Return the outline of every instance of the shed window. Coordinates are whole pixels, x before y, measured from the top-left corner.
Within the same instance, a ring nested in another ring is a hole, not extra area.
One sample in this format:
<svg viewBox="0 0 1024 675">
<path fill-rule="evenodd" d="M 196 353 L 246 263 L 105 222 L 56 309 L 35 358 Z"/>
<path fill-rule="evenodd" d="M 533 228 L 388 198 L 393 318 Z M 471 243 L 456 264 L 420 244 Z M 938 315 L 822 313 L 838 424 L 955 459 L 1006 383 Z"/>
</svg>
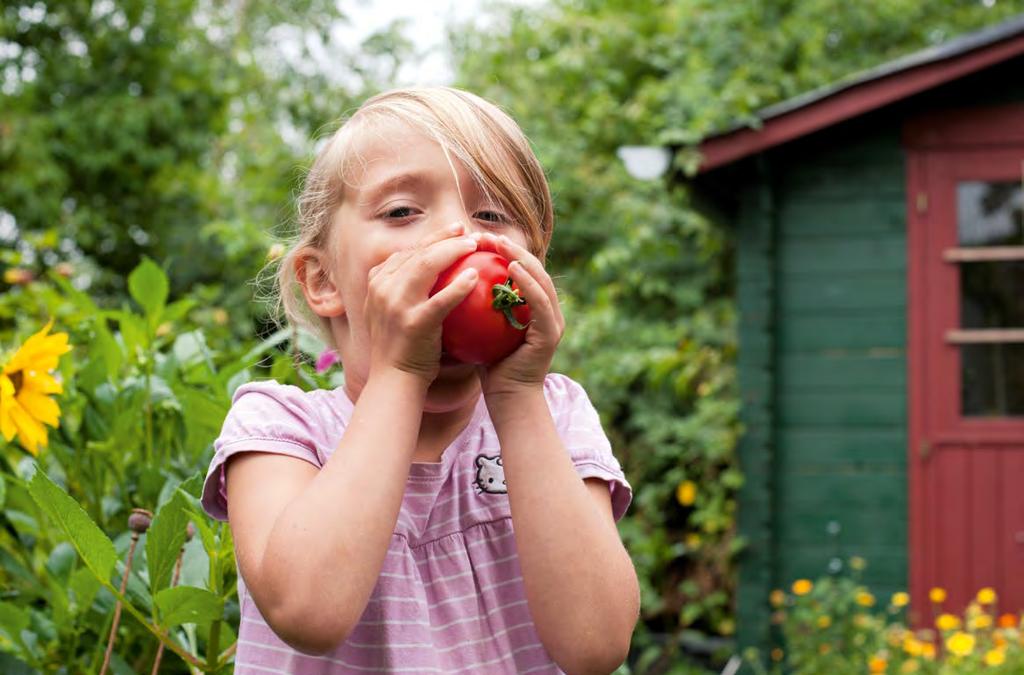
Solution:
<svg viewBox="0 0 1024 675">
<path fill-rule="evenodd" d="M 963 416 L 982 417 L 1024 416 L 1024 164 L 1022 164 L 1022 181 L 963 181 L 956 184 L 958 248 L 945 251 L 945 259 L 959 265 L 960 291 L 960 328 L 948 333 L 947 340 L 959 345 L 961 357 L 961 408 Z"/>
</svg>

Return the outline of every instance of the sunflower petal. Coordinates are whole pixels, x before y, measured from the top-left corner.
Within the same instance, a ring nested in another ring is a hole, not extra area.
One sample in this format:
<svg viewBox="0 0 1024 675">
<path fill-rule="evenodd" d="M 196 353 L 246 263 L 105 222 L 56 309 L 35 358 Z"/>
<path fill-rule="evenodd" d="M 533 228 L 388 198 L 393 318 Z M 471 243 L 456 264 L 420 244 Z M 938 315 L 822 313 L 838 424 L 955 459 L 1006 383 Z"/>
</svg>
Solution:
<svg viewBox="0 0 1024 675">
<path fill-rule="evenodd" d="M 13 406 L 17 405 L 14 398 L 14 385 L 6 375 L 0 374 L 0 432 L 6 441 L 10 441 L 14 437 L 16 430 L 11 413 Z"/>
<path fill-rule="evenodd" d="M 27 339 L 4 366 L 3 372 L 10 373 L 20 370 L 27 370 L 48 371 L 57 367 L 58 357 L 72 349 L 68 341 L 67 333 L 46 334 L 54 322 L 52 318 L 43 329 Z"/>
<path fill-rule="evenodd" d="M 63 393 L 63 385 L 51 375 L 47 373 L 33 370 L 22 371 L 23 377 L 21 391 L 28 390 L 40 394 L 58 394 Z"/>
<path fill-rule="evenodd" d="M 20 405 L 15 404 L 11 409 L 11 415 L 18 432 L 18 438 L 27 451 L 34 455 L 38 455 L 38 449 L 39 445 L 46 446 L 48 442 L 47 433 L 45 427 L 30 416 L 27 412 L 22 409 Z"/>
<path fill-rule="evenodd" d="M 17 401 L 28 414 L 38 421 L 47 424 L 52 427 L 56 427 L 59 423 L 60 410 L 58 404 L 47 396 L 23 389 L 17 396 Z"/>
</svg>

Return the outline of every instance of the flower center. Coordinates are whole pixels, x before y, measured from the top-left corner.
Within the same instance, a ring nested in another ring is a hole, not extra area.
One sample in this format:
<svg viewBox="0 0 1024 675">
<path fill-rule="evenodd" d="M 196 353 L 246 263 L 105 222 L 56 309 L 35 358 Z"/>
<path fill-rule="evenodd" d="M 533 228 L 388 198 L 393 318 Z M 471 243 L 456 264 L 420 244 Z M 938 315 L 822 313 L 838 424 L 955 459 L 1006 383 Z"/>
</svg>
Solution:
<svg viewBox="0 0 1024 675">
<path fill-rule="evenodd" d="M 22 386 L 23 382 L 23 371 L 19 370 L 8 375 L 14 387 L 15 395 L 19 392 Z"/>
</svg>

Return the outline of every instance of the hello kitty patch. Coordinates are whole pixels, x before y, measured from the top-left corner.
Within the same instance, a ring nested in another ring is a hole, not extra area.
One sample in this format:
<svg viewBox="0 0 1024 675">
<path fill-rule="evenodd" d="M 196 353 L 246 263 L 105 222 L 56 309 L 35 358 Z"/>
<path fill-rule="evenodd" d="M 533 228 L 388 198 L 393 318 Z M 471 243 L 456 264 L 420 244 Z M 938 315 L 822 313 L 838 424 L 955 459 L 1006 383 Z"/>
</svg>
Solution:
<svg viewBox="0 0 1024 675">
<path fill-rule="evenodd" d="M 507 494 L 507 490 L 501 456 L 492 457 L 484 455 L 478 455 L 475 459 L 476 475 L 475 485 L 478 493 L 501 494 Z"/>
</svg>

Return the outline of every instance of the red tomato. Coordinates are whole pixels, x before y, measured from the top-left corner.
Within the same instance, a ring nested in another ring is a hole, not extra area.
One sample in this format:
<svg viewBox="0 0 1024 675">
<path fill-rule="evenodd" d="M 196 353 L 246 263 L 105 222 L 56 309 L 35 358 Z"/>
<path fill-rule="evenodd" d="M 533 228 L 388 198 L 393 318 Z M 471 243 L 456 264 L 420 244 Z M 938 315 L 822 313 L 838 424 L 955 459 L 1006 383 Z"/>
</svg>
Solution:
<svg viewBox="0 0 1024 675">
<path fill-rule="evenodd" d="M 442 325 L 442 347 L 446 355 L 464 363 L 491 364 L 501 360 L 516 350 L 525 339 L 526 327 L 530 320 L 530 309 L 509 279 L 507 259 L 492 251 L 476 251 L 460 259 L 439 275 L 431 295 L 446 287 L 465 269 L 476 268 L 479 276 L 475 287 L 464 300 L 448 314 Z"/>
</svg>

